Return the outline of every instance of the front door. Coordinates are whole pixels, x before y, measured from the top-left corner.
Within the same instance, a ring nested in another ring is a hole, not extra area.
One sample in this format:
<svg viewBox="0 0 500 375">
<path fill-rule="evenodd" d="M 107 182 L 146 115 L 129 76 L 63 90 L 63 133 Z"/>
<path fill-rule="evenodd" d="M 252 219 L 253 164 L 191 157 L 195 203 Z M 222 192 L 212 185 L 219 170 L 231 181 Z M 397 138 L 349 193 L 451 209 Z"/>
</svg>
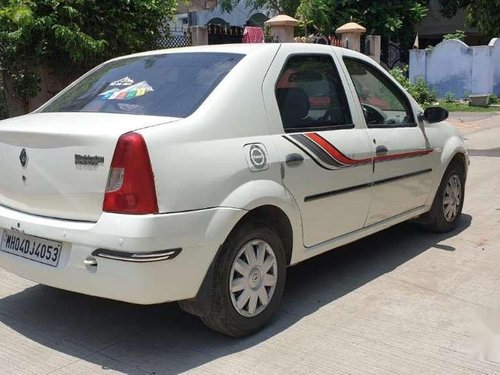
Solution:
<svg viewBox="0 0 500 375">
<path fill-rule="evenodd" d="M 423 206 L 426 201 L 432 185 L 433 165 L 434 152 L 425 136 L 424 128 L 417 125 L 413 111 L 407 96 L 375 65 L 362 60 L 345 56 L 344 62 L 362 107 L 369 136 L 375 146 L 374 168 L 372 198 L 366 226 L 372 225 L 398 215 Z"/>
<path fill-rule="evenodd" d="M 335 63 L 333 54 L 318 53 L 304 54 L 290 54 L 287 50 L 287 46 L 283 44 L 267 77 L 268 82 L 264 84 L 266 104 L 270 107 L 268 117 L 273 128 L 279 131 L 274 136 L 282 162 L 282 177 L 285 187 L 291 192 L 299 207 L 303 224 L 303 241 L 307 248 L 362 228 L 366 219 L 370 199 L 373 149 L 365 128 L 354 125 L 357 114 L 351 113 L 350 106 L 352 99 L 346 97 Z"/>
</svg>

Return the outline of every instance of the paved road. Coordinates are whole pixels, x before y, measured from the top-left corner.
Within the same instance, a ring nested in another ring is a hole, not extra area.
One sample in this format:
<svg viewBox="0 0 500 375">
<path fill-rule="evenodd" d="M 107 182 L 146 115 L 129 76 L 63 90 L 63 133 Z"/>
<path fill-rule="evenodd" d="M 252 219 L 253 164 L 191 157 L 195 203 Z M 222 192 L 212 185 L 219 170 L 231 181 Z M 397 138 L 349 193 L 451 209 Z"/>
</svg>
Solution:
<svg viewBox="0 0 500 375">
<path fill-rule="evenodd" d="M 314 259 L 291 269 L 282 309 L 271 325 L 264 332 L 242 340 L 229 339 L 209 331 L 196 318 L 183 313 L 174 304 L 146 307 L 137 306 L 78 295 L 34 284 L 0 269 L 0 374 L 163 374 L 187 372 L 203 374 L 226 373 L 259 374 L 267 373 L 432 374 L 500 374 L 500 156 L 495 149 L 500 147 L 500 127 L 493 130 L 468 131 L 467 138 L 473 147 L 471 165 L 464 215 L 459 228 L 451 234 L 443 235 L 424 233 L 415 225 L 406 223 Z"/>
<path fill-rule="evenodd" d="M 467 134 L 487 129 L 496 128 L 500 126 L 500 112 L 451 112 L 449 115 L 448 121 L 458 128 L 462 133 Z"/>
</svg>

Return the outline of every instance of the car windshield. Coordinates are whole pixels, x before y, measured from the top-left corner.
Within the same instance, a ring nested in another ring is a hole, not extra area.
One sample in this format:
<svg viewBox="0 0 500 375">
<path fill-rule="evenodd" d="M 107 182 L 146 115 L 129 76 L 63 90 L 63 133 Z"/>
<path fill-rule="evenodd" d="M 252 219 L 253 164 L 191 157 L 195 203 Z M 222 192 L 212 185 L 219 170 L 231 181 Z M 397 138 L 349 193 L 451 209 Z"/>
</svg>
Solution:
<svg viewBox="0 0 500 375">
<path fill-rule="evenodd" d="M 98 112 L 177 117 L 186 117 L 195 111 L 233 67 L 245 56 L 241 54 L 225 53 L 176 53 L 170 54 L 136 57 L 116 61 L 105 64 L 82 79 L 42 108 L 40 112 Z"/>
</svg>

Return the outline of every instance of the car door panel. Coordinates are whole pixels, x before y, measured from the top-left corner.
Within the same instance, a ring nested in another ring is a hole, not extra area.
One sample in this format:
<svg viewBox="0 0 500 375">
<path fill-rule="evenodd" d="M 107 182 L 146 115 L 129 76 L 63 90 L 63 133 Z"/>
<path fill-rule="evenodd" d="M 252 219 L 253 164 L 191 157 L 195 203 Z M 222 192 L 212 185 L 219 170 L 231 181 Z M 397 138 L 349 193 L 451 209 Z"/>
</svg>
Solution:
<svg viewBox="0 0 500 375">
<path fill-rule="evenodd" d="M 374 167 L 372 197 L 369 214 L 366 225 L 370 225 L 424 205 L 432 185 L 432 157 L 433 149 L 428 146 L 419 127 L 411 128 L 368 129 L 368 133 L 377 147 L 383 145 L 388 151 L 382 155 L 376 153 Z"/>
<path fill-rule="evenodd" d="M 303 228 L 303 243 L 307 248 L 362 228 L 366 220 L 371 194 L 372 164 L 374 148 L 365 129 L 360 123 L 360 113 L 352 109 L 353 99 L 350 95 L 345 96 L 343 84 L 338 76 L 336 84 L 341 90 L 328 90 L 324 82 L 314 82 L 321 79 L 312 67 L 302 76 L 300 63 L 293 65 L 293 70 L 287 70 L 287 61 L 298 56 L 294 49 L 284 44 L 280 49 L 269 71 L 263 86 L 269 124 L 282 162 L 282 182 L 296 200 L 301 215 Z M 328 56 L 332 69 L 337 70 L 338 61 L 333 51 L 329 55 L 321 48 L 317 54 L 313 46 L 308 46 L 310 56 Z M 294 110 L 288 112 L 283 109 L 288 94 Z M 299 115 L 303 125 L 294 126 L 293 117 Z M 308 95 L 308 103 L 300 102 L 300 96 Z M 345 106 L 339 106 L 342 94 L 345 98 Z M 345 112 L 350 112 L 351 117 L 347 121 Z"/>
<path fill-rule="evenodd" d="M 372 148 L 364 129 L 351 129 L 300 133 L 293 133 L 281 136 L 277 143 L 283 158 L 294 153 L 300 153 L 304 158 L 304 162 L 297 166 L 290 166 L 285 162 L 283 182 L 295 198 L 299 207 L 303 222 L 304 244 L 309 247 L 361 228 L 366 220 L 371 194 Z"/>
<path fill-rule="evenodd" d="M 368 215 L 365 226 L 369 226 L 424 205 L 432 187 L 432 181 L 433 151 L 425 135 L 423 127 L 418 126 L 415 121 L 416 117 L 406 96 L 381 69 L 370 62 L 358 59 L 353 59 L 348 56 L 344 58 L 346 70 L 352 81 L 351 87 L 359 100 L 359 105 L 364 109 L 364 121 L 367 127 L 367 132 L 375 147 L 372 196 Z"/>
</svg>

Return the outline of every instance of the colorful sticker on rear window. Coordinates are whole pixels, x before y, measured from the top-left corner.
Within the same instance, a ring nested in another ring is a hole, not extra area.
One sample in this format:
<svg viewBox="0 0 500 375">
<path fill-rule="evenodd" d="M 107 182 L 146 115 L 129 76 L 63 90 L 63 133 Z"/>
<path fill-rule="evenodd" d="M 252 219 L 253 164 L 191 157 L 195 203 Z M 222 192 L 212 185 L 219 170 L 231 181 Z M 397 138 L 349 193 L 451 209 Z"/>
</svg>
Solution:
<svg viewBox="0 0 500 375">
<path fill-rule="evenodd" d="M 116 88 L 110 89 L 98 95 L 101 100 L 129 100 L 138 97 L 143 96 L 149 92 L 153 92 L 155 90 L 145 81 L 143 81 L 128 87 L 121 89 Z"/>
</svg>

